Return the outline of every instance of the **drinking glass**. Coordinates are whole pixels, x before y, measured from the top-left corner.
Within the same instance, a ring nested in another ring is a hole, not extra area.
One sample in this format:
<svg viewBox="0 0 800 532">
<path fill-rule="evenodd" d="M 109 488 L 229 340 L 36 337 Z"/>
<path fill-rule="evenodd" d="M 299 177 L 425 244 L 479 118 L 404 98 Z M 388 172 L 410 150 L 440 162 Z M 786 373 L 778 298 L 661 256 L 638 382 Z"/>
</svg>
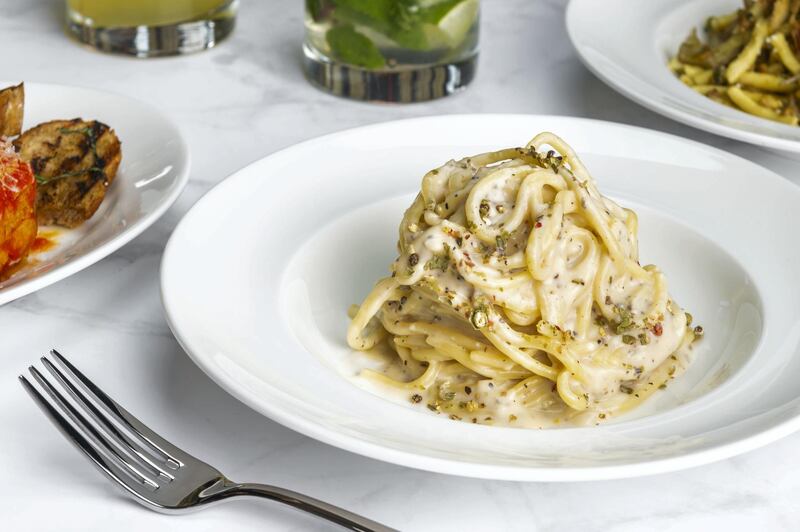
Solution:
<svg viewBox="0 0 800 532">
<path fill-rule="evenodd" d="M 306 0 L 305 19 L 304 64 L 306 75 L 313 84 L 336 95 L 361 100 L 395 102 L 412 102 L 429 100 L 451 94 L 466 87 L 475 75 L 478 51 L 479 25 L 479 0 Z"/>
<path fill-rule="evenodd" d="M 67 0 L 66 24 L 68 32 L 80 41 L 102 51 L 145 57 L 172 55 L 195 52 L 212 47 L 227 36 L 234 28 L 238 0 Z"/>
</svg>

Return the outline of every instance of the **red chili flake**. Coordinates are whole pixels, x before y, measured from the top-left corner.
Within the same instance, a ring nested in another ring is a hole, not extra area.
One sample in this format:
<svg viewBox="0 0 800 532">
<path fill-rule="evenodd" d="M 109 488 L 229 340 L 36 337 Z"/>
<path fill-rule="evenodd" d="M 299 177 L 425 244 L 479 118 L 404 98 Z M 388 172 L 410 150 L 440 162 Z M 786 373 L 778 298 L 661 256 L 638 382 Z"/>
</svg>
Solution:
<svg viewBox="0 0 800 532">
<path fill-rule="evenodd" d="M 534 226 L 536 228 L 540 228 L 542 227 L 542 223 L 538 221 L 537 221 Z"/>
<path fill-rule="evenodd" d="M 655 336 L 661 336 L 663 333 L 663 327 L 661 323 L 657 322 L 653 327 L 652 331 Z"/>
</svg>

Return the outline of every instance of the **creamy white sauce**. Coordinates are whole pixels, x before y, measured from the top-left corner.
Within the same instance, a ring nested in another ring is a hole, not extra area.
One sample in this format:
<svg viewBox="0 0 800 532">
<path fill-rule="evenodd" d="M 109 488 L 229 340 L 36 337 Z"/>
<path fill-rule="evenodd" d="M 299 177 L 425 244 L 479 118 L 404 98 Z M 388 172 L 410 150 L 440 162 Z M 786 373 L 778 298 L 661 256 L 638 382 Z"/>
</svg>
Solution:
<svg viewBox="0 0 800 532">
<path fill-rule="evenodd" d="M 400 342 L 393 348 L 384 343 L 374 348 L 370 368 L 393 381 L 391 397 L 451 418 L 478 423 L 538 428 L 599 423 L 614 417 L 669 382 L 687 366 L 692 338 L 684 311 L 667 296 L 664 278 L 654 267 L 639 267 L 635 215 L 599 194 L 589 176 L 579 179 L 579 162 L 571 172 L 552 171 L 516 158 L 497 164 L 474 166 L 474 160 L 452 161 L 425 176 L 421 195 L 409 210 L 401 225 L 401 253 L 391 268 L 398 288 L 377 314 L 390 334 L 390 342 Z M 440 372 L 432 383 L 417 386 L 412 382 L 427 374 L 428 365 Z M 552 343 L 551 351 L 532 348 L 528 337 Z M 540 371 L 557 372 L 558 377 L 528 379 Z M 434 324 L 437 332 L 407 326 L 414 323 Z M 444 356 L 437 346 L 451 345 L 452 353 Z M 380 380 L 369 379 L 370 385 L 385 389 Z M 491 374 L 519 376 L 493 378 Z M 458 359 L 460 364 L 441 362 Z"/>
</svg>

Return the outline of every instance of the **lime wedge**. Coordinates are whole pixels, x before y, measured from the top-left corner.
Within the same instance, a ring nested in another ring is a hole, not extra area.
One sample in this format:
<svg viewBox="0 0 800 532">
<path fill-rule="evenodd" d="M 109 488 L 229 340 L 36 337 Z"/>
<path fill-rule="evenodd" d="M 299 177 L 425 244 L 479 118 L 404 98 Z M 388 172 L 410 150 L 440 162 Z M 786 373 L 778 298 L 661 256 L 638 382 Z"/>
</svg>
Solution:
<svg viewBox="0 0 800 532">
<path fill-rule="evenodd" d="M 450 47 L 456 47 L 461 44 L 476 21 L 479 10 L 479 0 L 465 0 L 458 3 L 443 16 L 438 22 L 437 27 L 445 38 Z"/>
<path fill-rule="evenodd" d="M 427 23 L 421 25 L 422 32 L 426 45 L 425 49 L 429 51 L 441 49 L 446 49 L 451 48 L 449 37 L 436 25 Z"/>
</svg>

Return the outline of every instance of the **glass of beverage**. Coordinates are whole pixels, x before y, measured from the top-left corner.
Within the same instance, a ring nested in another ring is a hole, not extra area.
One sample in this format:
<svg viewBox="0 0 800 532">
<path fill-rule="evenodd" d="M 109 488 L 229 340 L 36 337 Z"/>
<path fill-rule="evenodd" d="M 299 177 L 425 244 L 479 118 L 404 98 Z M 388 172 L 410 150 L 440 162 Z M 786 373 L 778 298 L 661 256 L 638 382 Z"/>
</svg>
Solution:
<svg viewBox="0 0 800 532">
<path fill-rule="evenodd" d="M 426 101 L 453 93 L 467 86 L 474 77 L 477 63 L 479 28 L 479 0 L 306 0 L 304 56 L 304 66 L 307 77 L 315 85 L 334 94 L 360 100 L 395 102 Z"/>
<path fill-rule="evenodd" d="M 68 32 L 80 41 L 102 51 L 145 57 L 172 55 L 195 52 L 212 47 L 227 36 L 234 28 L 238 0 L 67 0 L 66 24 Z"/>
</svg>

